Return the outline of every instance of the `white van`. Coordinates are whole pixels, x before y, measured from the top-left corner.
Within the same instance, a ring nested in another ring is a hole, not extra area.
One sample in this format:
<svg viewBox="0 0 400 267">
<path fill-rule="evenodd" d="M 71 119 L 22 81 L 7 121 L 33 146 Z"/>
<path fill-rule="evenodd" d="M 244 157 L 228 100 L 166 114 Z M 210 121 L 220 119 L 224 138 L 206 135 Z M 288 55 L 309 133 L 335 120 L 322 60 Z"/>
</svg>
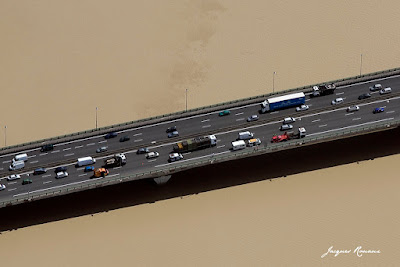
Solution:
<svg viewBox="0 0 400 267">
<path fill-rule="evenodd" d="M 10 171 L 17 170 L 21 169 L 25 167 L 25 162 L 22 160 L 18 160 L 20 161 L 12 161 L 11 166 L 10 164 L 9 169 Z"/>
<path fill-rule="evenodd" d="M 13 159 L 13 161 L 27 161 L 28 159 L 28 157 L 26 153 L 22 154 L 20 154 L 16 155 Z"/>
<path fill-rule="evenodd" d="M 391 91 L 392 91 L 390 87 L 386 87 L 388 88 L 385 88 L 381 90 L 380 90 L 379 94 L 380 92 L 380 95 L 391 93 Z"/>
<path fill-rule="evenodd" d="M 75 164 L 79 167 L 93 164 L 97 161 L 94 158 L 90 157 L 81 157 L 83 158 L 78 158 L 77 164 Z"/>
<path fill-rule="evenodd" d="M 246 148 L 246 144 L 245 141 L 241 140 L 237 141 L 233 141 L 232 144 L 232 149 L 233 151 L 242 149 Z"/>
<path fill-rule="evenodd" d="M 236 140 L 247 140 L 253 138 L 254 134 L 248 131 L 244 132 L 240 132 L 238 135 L 238 139 Z"/>
<path fill-rule="evenodd" d="M 291 117 L 286 117 L 288 118 L 284 118 L 283 123 L 284 124 L 288 124 L 292 123 L 296 121 L 295 118 Z"/>
</svg>

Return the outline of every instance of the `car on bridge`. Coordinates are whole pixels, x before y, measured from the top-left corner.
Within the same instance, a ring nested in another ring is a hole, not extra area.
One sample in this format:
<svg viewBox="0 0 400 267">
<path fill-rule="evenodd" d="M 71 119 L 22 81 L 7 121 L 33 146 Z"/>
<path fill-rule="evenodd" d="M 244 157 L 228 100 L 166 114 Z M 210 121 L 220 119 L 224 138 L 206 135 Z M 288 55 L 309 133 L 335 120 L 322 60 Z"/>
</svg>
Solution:
<svg viewBox="0 0 400 267">
<path fill-rule="evenodd" d="M 260 145 L 261 144 L 261 140 L 258 138 L 253 138 L 255 139 L 250 139 L 248 142 L 247 146 L 251 147 Z"/>
<path fill-rule="evenodd" d="M 44 168 L 38 168 L 34 170 L 33 175 L 38 175 L 46 173 L 48 171 Z"/>
<path fill-rule="evenodd" d="M 183 159 L 183 155 L 179 153 L 171 153 L 170 155 L 169 153 L 169 157 L 168 161 L 171 162 L 177 161 Z"/>
<path fill-rule="evenodd" d="M 225 110 L 220 112 L 219 111 L 219 116 L 225 116 L 230 114 L 230 111 L 229 110 Z"/>
<path fill-rule="evenodd" d="M 117 137 L 118 134 L 115 132 L 111 132 L 105 135 L 105 139 L 108 139 L 112 138 Z"/>
<path fill-rule="evenodd" d="M 32 183 L 32 179 L 31 179 L 27 178 L 29 179 L 25 179 L 22 181 L 22 185 L 31 184 Z"/>
<path fill-rule="evenodd" d="M 371 94 L 369 93 L 365 93 L 361 95 L 357 98 L 360 100 L 364 99 L 372 97 L 371 96 Z"/>
<path fill-rule="evenodd" d="M 252 115 L 247 118 L 247 122 L 257 121 L 259 119 L 258 115 Z"/>
<path fill-rule="evenodd" d="M 50 151 L 54 149 L 54 145 L 52 144 L 47 144 L 42 146 L 40 151 L 43 152 Z"/>
<path fill-rule="evenodd" d="M 67 170 L 67 167 L 63 166 L 59 166 L 61 167 L 57 167 L 55 170 L 56 173 L 61 172 L 63 172 Z"/>
<path fill-rule="evenodd" d="M 283 123 L 284 124 L 288 124 L 292 123 L 296 121 L 296 119 L 292 117 L 286 117 L 288 118 L 284 118 Z"/>
<path fill-rule="evenodd" d="M 68 172 L 64 171 L 60 172 L 59 171 L 56 175 L 56 179 L 59 179 L 64 178 L 68 176 Z"/>
<path fill-rule="evenodd" d="M 87 166 L 84 168 L 84 172 L 87 172 L 94 171 L 94 166 Z"/>
<path fill-rule="evenodd" d="M 160 155 L 159 154 L 158 152 L 150 152 L 146 154 L 146 158 L 149 159 L 156 158 Z"/>
<path fill-rule="evenodd" d="M 8 181 L 11 181 L 16 180 L 21 178 L 22 177 L 18 174 L 15 174 L 11 175 L 8 177 L 7 178 Z"/>
<path fill-rule="evenodd" d="M 309 106 L 307 105 L 301 105 L 300 107 L 296 107 L 296 111 L 298 112 L 299 111 L 305 111 L 309 109 Z"/>
<path fill-rule="evenodd" d="M 378 91 L 382 89 L 382 85 L 380 84 L 376 84 L 374 85 L 370 87 L 369 86 L 370 91 Z"/>
<path fill-rule="evenodd" d="M 348 111 L 346 112 L 351 112 L 358 111 L 360 109 L 359 106 L 355 105 L 353 106 L 351 106 L 346 109 Z"/>
<path fill-rule="evenodd" d="M 387 87 L 379 91 L 380 95 L 391 93 L 392 91 L 391 87 Z"/>
<path fill-rule="evenodd" d="M 168 133 L 172 132 L 177 131 L 177 126 L 172 126 L 168 128 L 167 127 L 166 133 Z"/>
<path fill-rule="evenodd" d="M 125 142 L 130 140 L 130 137 L 128 136 L 125 136 L 121 137 L 119 141 L 121 142 Z"/>
<path fill-rule="evenodd" d="M 105 146 L 98 148 L 96 151 L 96 153 L 99 153 L 107 151 L 108 147 L 106 146 Z"/>
<path fill-rule="evenodd" d="M 379 113 L 385 112 L 383 111 L 385 110 L 384 107 L 378 107 L 380 108 L 375 108 L 373 111 L 374 114 Z"/>
<path fill-rule="evenodd" d="M 344 99 L 342 98 L 337 98 L 331 101 L 332 106 L 333 105 L 337 105 L 340 104 L 344 102 Z"/>
<path fill-rule="evenodd" d="M 289 130 L 293 128 L 293 125 L 289 124 L 284 124 L 280 126 L 280 130 L 283 131 Z"/>
<path fill-rule="evenodd" d="M 179 136 L 179 135 L 178 131 L 174 131 L 167 134 L 169 135 L 166 137 L 171 138 Z"/>
<path fill-rule="evenodd" d="M 2 184 L 0 184 L 0 191 L 5 190 L 6 189 L 6 185 Z"/>
<path fill-rule="evenodd" d="M 139 148 L 136 152 L 136 154 L 145 154 L 150 152 L 148 148 Z"/>
</svg>

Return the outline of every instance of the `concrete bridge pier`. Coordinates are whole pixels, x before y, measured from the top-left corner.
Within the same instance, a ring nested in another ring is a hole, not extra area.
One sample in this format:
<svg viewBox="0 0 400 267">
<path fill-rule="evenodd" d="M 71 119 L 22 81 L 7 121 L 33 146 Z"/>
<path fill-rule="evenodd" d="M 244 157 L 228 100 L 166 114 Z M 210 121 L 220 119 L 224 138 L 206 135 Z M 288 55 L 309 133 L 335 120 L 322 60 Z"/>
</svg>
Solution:
<svg viewBox="0 0 400 267">
<path fill-rule="evenodd" d="M 171 177 L 171 175 L 164 175 L 166 176 L 156 177 L 158 178 L 153 178 L 153 179 L 156 183 L 158 185 L 163 185 L 167 183 Z"/>
</svg>

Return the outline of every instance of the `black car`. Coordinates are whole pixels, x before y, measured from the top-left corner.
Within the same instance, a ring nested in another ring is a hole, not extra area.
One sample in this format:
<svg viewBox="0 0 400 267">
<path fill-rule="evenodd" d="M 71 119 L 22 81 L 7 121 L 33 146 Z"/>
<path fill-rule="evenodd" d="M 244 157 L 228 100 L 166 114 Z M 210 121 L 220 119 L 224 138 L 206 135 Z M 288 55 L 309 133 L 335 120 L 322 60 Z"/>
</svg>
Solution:
<svg viewBox="0 0 400 267">
<path fill-rule="evenodd" d="M 126 136 L 122 136 L 124 137 L 121 137 L 119 141 L 122 142 L 129 141 L 130 139 L 130 137 Z"/>
<path fill-rule="evenodd" d="M 178 131 L 175 131 L 168 133 L 167 137 L 170 138 L 176 137 L 180 135 L 179 134 Z"/>
<path fill-rule="evenodd" d="M 47 144 L 42 146 L 40 151 L 42 152 L 49 151 L 53 150 L 54 149 L 54 145 L 50 144 Z"/>
<path fill-rule="evenodd" d="M 63 166 L 59 166 L 61 167 L 57 167 L 55 170 L 56 173 L 61 172 L 65 172 L 67 169 L 67 167 Z"/>
<path fill-rule="evenodd" d="M 149 149 L 147 148 L 139 148 L 136 153 L 138 154 L 142 154 L 149 153 Z"/>
<path fill-rule="evenodd" d="M 33 175 L 38 175 L 46 173 L 48 171 L 44 168 L 38 168 L 34 170 Z"/>
<path fill-rule="evenodd" d="M 105 139 L 108 139 L 116 137 L 118 134 L 115 132 L 111 132 L 105 135 Z"/>
<path fill-rule="evenodd" d="M 371 94 L 370 93 L 366 93 L 361 95 L 357 98 L 360 100 L 365 99 L 371 97 Z"/>
<path fill-rule="evenodd" d="M 176 126 L 172 126 L 172 127 L 167 128 L 166 133 L 168 133 L 173 132 L 177 130 L 177 127 Z"/>
</svg>

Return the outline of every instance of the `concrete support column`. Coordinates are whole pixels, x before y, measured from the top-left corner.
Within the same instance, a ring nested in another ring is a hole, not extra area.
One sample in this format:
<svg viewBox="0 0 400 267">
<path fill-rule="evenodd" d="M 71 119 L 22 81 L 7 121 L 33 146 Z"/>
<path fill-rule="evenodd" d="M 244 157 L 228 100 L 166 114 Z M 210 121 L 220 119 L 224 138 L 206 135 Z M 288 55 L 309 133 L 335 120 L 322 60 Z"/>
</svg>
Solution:
<svg viewBox="0 0 400 267">
<path fill-rule="evenodd" d="M 158 178 L 153 178 L 153 179 L 156 183 L 158 185 L 163 185 L 167 183 L 171 177 L 171 175 L 165 175 L 167 176 L 156 177 Z"/>
</svg>

